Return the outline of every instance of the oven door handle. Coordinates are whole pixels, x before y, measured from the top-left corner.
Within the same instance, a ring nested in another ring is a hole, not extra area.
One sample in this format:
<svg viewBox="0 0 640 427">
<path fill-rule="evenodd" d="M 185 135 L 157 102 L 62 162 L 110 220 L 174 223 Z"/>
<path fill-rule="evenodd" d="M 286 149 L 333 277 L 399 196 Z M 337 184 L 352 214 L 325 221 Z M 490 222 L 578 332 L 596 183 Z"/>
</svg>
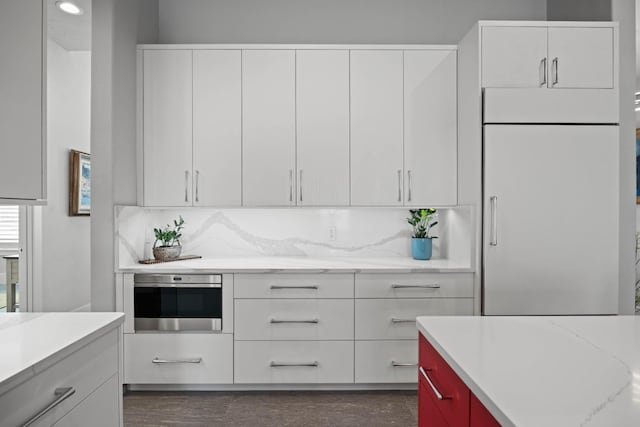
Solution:
<svg viewBox="0 0 640 427">
<path fill-rule="evenodd" d="M 197 358 L 185 359 L 161 359 L 157 357 L 155 357 L 152 361 L 152 363 L 157 364 L 199 364 L 203 361 L 201 357 Z"/>
</svg>

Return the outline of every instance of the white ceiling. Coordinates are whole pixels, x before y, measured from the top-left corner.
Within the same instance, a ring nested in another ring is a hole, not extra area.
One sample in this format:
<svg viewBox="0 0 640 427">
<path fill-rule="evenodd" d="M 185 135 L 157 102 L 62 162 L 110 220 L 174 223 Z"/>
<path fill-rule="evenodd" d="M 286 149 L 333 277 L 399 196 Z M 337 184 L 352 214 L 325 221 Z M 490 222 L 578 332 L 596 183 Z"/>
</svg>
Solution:
<svg viewBox="0 0 640 427">
<path fill-rule="evenodd" d="M 56 0 L 47 0 L 48 37 L 65 49 L 71 51 L 84 51 L 91 50 L 91 0 L 71 0 L 85 11 L 82 15 L 75 16 L 63 12 L 55 6 Z"/>
</svg>

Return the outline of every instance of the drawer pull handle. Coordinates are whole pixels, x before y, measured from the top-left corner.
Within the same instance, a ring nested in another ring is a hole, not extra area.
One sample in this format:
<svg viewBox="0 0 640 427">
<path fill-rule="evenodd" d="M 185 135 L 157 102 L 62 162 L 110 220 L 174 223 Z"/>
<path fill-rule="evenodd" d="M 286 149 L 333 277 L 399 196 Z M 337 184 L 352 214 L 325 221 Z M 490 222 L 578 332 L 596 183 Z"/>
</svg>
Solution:
<svg viewBox="0 0 640 427">
<path fill-rule="evenodd" d="M 157 364 L 198 364 L 202 362 L 202 358 L 182 359 L 173 359 L 175 360 L 167 359 L 160 359 L 156 356 L 152 361 L 152 363 Z"/>
<path fill-rule="evenodd" d="M 270 321 L 271 324 L 281 324 L 300 323 L 311 324 L 315 324 L 319 323 L 319 319 L 316 318 L 312 319 L 302 319 L 296 320 L 294 319 L 288 320 L 271 318 Z"/>
<path fill-rule="evenodd" d="M 75 389 L 72 387 L 68 387 L 64 388 L 57 388 L 54 392 L 54 396 L 56 396 L 56 399 L 27 421 L 21 427 L 26 427 L 30 426 L 34 424 L 40 419 L 53 409 L 59 405 L 65 400 L 74 394 L 75 394 Z"/>
<path fill-rule="evenodd" d="M 393 361 L 391 362 L 391 366 L 396 367 L 416 367 L 419 365 L 416 363 L 404 363 Z"/>
<path fill-rule="evenodd" d="M 272 361 L 271 363 L 270 361 L 270 367 L 276 367 L 274 368 L 281 367 L 318 367 L 319 365 L 318 361 L 298 363 L 294 363 L 276 362 Z"/>
<path fill-rule="evenodd" d="M 391 318 L 391 319 L 391 323 L 415 323 L 416 321 L 416 319 L 415 318 L 411 319 Z"/>
<path fill-rule="evenodd" d="M 419 370 L 430 386 L 432 390 L 436 396 L 438 400 L 445 400 L 450 399 L 450 397 L 444 396 L 439 392 L 431 380 L 423 367 L 420 367 Z M 428 372 L 431 369 L 427 369 Z"/>
<path fill-rule="evenodd" d="M 299 286 L 289 286 L 275 285 L 271 285 L 270 288 L 271 290 L 288 289 L 304 289 L 317 290 L 318 286 L 317 285 Z"/>
<path fill-rule="evenodd" d="M 439 289 L 441 285 L 437 284 L 419 285 L 408 285 L 392 284 L 391 287 L 393 289 Z"/>
</svg>

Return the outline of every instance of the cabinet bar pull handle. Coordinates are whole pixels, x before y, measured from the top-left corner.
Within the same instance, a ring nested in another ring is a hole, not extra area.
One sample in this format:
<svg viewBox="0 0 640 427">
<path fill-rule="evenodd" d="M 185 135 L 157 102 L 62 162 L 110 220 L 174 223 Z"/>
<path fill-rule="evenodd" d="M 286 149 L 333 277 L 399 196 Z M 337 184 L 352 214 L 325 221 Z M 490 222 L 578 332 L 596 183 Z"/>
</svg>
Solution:
<svg viewBox="0 0 640 427">
<path fill-rule="evenodd" d="M 182 359 L 160 359 L 156 356 L 152 361 L 152 363 L 157 364 L 198 364 L 202 362 L 202 358 Z"/>
<path fill-rule="evenodd" d="M 274 290 L 283 289 L 309 289 L 316 290 L 319 288 L 318 285 L 290 286 L 274 285 L 270 285 L 270 289 Z"/>
<path fill-rule="evenodd" d="M 419 285 L 408 285 L 392 284 L 391 287 L 393 289 L 439 289 L 441 285 L 437 284 Z"/>
<path fill-rule="evenodd" d="M 416 319 L 409 319 L 395 318 L 391 318 L 391 323 L 415 323 L 416 321 Z"/>
<path fill-rule="evenodd" d="M 199 170 L 196 170 L 195 173 L 196 178 L 195 195 L 195 202 L 199 202 Z"/>
<path fill-rule="evenodd" d="M 450 399 L 450 397 L 444 396 L 438 391 L 431 380 L 423 367 L 420 367 L 419 370 L 430 386 L 435 395 L 438 400 L 445 400 Z M 429 369 L 427 369 L 427 371 L 432 371 Z"/>
<path fill-rule="evenodd" d="M 27 421 L 21 427 L 28 427 L 34 424 L 49 412 L 59 405 L 65 400 L 70 397 L 77 391 L 72 387 L 67 387 L 65 388 L 59 388 L 55 389 L 54 394 L 56 397 L 56 399 Z"/>
<path fill-rule="evenodd" d="M 398 202 L 401 202 L 402 200 L 401 182 L 402 178 L 402 172 L 401 170 L 397 170 L 398 182 Z"/>
<path fill-rule="evenodd" d="M 318 367 L 320 364 L 316 361 L 304 363 L 292 363 L 276 362 L 272 361 L 271 363 L 270 361 L 270 367 Z"/>
<path fill-rule="evenodd" d="M 490 240 L 489 245 L 494 246 L 498 246 L 497 233 L 497 196 L 491 196 L 490 199 L 491 217 L 491 221 Z"/>
<path fill-rule="evenodd" d="M 185 171 L 185 202 L 188 202 L 188 181 L 189 173 L 186 169 Z"/>
<path fill-rule="evenodd" d="M 304 319 L 294 320 L 296 319 L 286 320 L 273 318 L 269 320 L 271 324 L 294 324 L 298 323 L 309 324 L 315 324 L 319 323 L 319 319 L 316 318 L 312 319 Z"/>
<path fill-rule="evenodd" d="M 292 202 L 293 202 L 293 170 L 290 169 L 289 174 L 289 182 L 290 186 L 289 201 Z"/>
<path fill-rule="evenodd" d="M 393 361 L 391 362 L 391 366 L 396 367 L 416 367 L 419 365 L 416 363 L 404 363 Z"/>
<path fill-rule="evenodd" d="M 547 58 L 545 57 L 540 61 L 541 75 L 542 75 L 541 80 L 539 86 L 542 87 L 546 85 L 547 83 Z"/>
<path fill-rule="evenodd" d="M 553 83 L 551 83 L 555 86 L 557 83 L 558 85 L 558 74 L 559 76 L 558 67 L 558 57 L 555 57 L 552 62 L 553 76 Z"/>
<path fill-rule="evenodd" d="M 303 200 L 303 189 L 302 185 L 303 173 L 302 169 L 300 169 L 299 174 L 299 183 L 300 199 L 301 203 Z"/>
<path fill-rule="evenodd" d="M 411 170 L 409 170 L 407 171 L 408 183 L 408 200 L 410 203 L 412 198 L 411 191 Z"/>
</svg>

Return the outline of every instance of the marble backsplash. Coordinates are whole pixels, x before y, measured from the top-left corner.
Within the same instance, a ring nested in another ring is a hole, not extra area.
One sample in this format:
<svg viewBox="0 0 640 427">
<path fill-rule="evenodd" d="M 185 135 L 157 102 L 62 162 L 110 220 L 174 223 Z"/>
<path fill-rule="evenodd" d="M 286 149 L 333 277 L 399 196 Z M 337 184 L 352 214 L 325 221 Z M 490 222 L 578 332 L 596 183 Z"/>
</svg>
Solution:
<svg viewBox="0 0 640 427">
<path fill-rule="evenodd" d="M 262 208 L 223 209 L 207 208 L 148 208 L 133 206 L 117 206 L 115 214 L 116 222 L 116 259 L 119 266 L 128 266 L 140 260 L 152 257 L 151 249 L 154 242 L 153 229 L 170 223 L 181 214 L 185 221 L 182 240 L 183 254 L 196 254 L 205 257 L 276 256 L 347 257 L 410 257 L 411 229 L 407 223 L 408 209 L 402 208 Z M 439 236 L 434 241 L 433 259 L 455 258 L 463 262 L 471 259 L 471 210 L 468 206 L 438 210 L 438 224 L 433 230 L 432 235 Z"/>
</svg>

